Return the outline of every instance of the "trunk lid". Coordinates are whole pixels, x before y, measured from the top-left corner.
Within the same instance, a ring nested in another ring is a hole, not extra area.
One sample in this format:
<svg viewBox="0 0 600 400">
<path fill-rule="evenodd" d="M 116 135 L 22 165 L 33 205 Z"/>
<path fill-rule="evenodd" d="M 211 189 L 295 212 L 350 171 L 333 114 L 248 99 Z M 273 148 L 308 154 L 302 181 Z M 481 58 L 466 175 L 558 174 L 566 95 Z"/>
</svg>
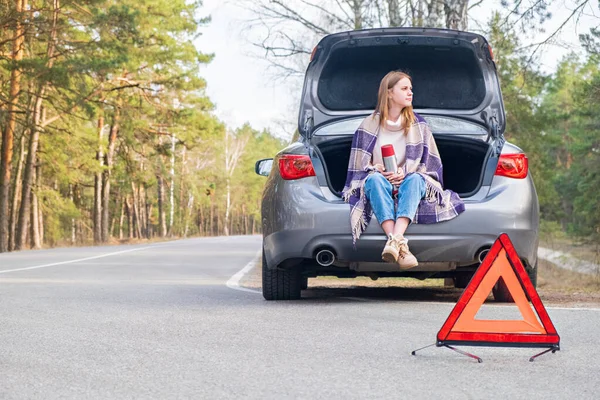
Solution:
<svg viewBox="0 0 600 400">
<path fill-rule="evenodd" d="M 384 28 L 338 33 L 326 36 L 318 43 L 306 72 L 299 115 L 298 128 L 300 134 L 309 144 L 315 129 L 332 122 L 372 112 L 376 106 L 378 88 L 381 78 L 389 71 L 399 69 L 411 75 L 414 89 L 413 107 L 416 112 L 460 118 L 479 123 L 486 127 L 495 145 L 503 144 L 503 134 L 505 126 L 505 114 L 495 64 L 490 53 L 490 48 L 484 36 L 466 32 L 438 29 L 408 28 Z"/>
</svg>

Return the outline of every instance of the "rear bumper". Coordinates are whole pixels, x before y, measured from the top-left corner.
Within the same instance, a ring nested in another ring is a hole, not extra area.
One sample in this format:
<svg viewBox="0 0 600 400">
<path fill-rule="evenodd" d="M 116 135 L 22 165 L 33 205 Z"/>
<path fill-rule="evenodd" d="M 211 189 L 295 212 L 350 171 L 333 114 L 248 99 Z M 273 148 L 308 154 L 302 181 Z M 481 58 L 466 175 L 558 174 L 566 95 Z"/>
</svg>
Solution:
<svg viewBox="0 0 600 400">
<path fill-rule="evenodd" d="M 458 266 L 474 264 L 479 250 L 490 247 L 501 233 L 508 234 L 519 256 L 531 267 L 537 260 L 539 218 L 537 196 L 531 179 L 515 180 L 496 177 L 485 200 L 473 202 L 465 201 L 466 211 L 453 220 L 431 225 L 411 225 L 406 232 L 410 249 L 421 263 L 452 263 Z M 333 250 L 338 260 L 346 262 L 381 262 L 381 255 L 386 239 L 385 235 L 378 221 L 374 217 L 353 249 L 349 218 L 349 204 L 324 198 L 310 178 L 293 183 L 293 199 L 282 196 L 282 192 L 288 192 L 281 187 L 276 197 L 277 202 L 285 201 L 286 208 L 277 203 L 265 210 L 268 198 L 267 192 L 263 204 L 263 245 L 268 268 L 274 268 L 287 259 L 312 259 L 320 249 L 327 247 Z M 278 211 L 268 214 L 264 211 Z M 291 186 L 288 181 L 284 186 Z"/>
<path fill-rule="evenodd" d="M 352 245 L 352 239 L 350 234 L 326 234 L 315 236 L 309 231 L 296 231 L 276 232 L 264 238 L 265 256 L 269 267 L 274 267 L 286 259 L 299 258 L 311 259 L 315 257 L 318 251 L 325 248 L 329 248 L 333 251 L 340 262 L 377 262 L 382 263 L 381 254 L 387 239 L 384 234 L 364 234 L 357 242 L 356 250 Z M 490 248 L 500 233 L 507 233 L 514 245 L 521 259 L 525 260 L 528 265 L 534 265 L 536 260 L 537 236 L 531 231 L 525 231 L 504 229 L 502 232 L 485 234 L 433 234 L 429 235 L 423 234 L 415 235 L 407 233 L 411 252 L 416 256 L 420 263 L 451 263 L 457 266 L 471 265 L 478 262 L 477 257 L 480 250 Z"/>
</svg>

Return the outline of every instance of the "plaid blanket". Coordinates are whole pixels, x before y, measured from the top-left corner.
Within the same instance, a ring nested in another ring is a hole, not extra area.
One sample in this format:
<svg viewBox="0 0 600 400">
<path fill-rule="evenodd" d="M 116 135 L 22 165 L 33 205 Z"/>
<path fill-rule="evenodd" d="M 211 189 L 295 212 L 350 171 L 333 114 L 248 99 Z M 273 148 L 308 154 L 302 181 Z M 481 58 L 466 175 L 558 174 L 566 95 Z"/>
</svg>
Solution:
<svg viewBox="0 0 600 400">
<path fill-rule="evenodd" d="M 409 129 L 407 136 L 406 155 L 406 161 L 403 168 L 406 176 L 417 172 L 425 179 L 427 188 L 425 198 L 421 200 L 413 223 L 422 224 L 430 224 L 449 220 L 457 216 L 465 210 L 464 203 L 455 192 L 443 189 L 443 169 L 440 156 L 430 128 L 424 119 L 415 112 L 416 122 Z M 367 177 L 376 171 L 370 164 L 373 151 L 376 143 L 380 125 L 380 117 L 377 112 L 365 118 L 354 134 L 350 156 L 346 182 L 342 194 L 344 201 L 350 204 L 350 220 L 354 247 L 357 240 L 367 227 L 373 215 L 373 211 L 363 189 Z"/>
</svg>

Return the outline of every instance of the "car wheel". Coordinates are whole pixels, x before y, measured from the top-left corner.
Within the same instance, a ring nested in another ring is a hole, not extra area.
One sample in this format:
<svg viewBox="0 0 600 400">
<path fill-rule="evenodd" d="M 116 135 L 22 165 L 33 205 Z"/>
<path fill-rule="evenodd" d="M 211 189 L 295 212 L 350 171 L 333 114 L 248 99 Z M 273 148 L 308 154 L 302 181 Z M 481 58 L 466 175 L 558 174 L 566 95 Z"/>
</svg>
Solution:
<svg viewBox="0 0 600 400">
<path fill-rule="evenodd" d="M 514 302 L 514 301 L 504 281 L 500 278 L 492 290 L 493 295 L 494 299 L 498 302 Z M 527 271 L 529 277 L 535 289 L 537 286 L 537 281 L 538 265 L 537 260 L 533 269 Z M 529 301 L 530 300 L 528 295 L 527 297 Z"/>
<path fill-rule="evenodd" d="M 531 281 L 535 289 L 536 287 L 537 289 L 537 283 L 538 267 L 538 263 L 536 259 L 536 263 L 534 267 L 531 271 L 528 271 L 528 274 Z"/>
<path fill-rule="evenodd" d="M 301 289 L 304 290 L 308 289 L 308 277 L 302 277 L 301 280 Z"/>
<path fill-rule="evenodd" d="M 501 277 L 492 289 L 492 293 L 494 298 L 496 302 L 514 302 L 514 301 L 503 279 Z"/>
<path fill-rule="evenodd" d="M 262 285 L 263 297 L 267 300 L 295 300 L 301 298 L 301 293 L 302 277 L 299 268 L 279 269 L 269 269 L 266 260 L 263 250 L 262 265 Z"/>
<path fill-rule="evenodd" d="M 453 278 L 454 282 L 454 287 L 457 288 L 461 289 L 465 289 L 468 285 L 474 274 L 470 273 L 468 274 L 461 274 L 457 275 Z"/>
</svg>

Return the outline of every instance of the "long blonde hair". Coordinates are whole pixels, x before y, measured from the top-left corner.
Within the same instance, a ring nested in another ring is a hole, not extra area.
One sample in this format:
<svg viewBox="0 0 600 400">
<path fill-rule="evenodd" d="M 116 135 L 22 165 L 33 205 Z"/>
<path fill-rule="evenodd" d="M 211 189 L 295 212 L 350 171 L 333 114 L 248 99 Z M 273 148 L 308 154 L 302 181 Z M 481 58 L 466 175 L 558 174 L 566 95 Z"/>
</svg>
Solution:
<svg viewBox="0 0 600 400">
<path fill-rule="evenodd" d="M 389 103 L 388 90 L 393 88 L 397 83 L 399 81 L 404 78 L 408 78 L 412 82 L 412 78 L 406 73 L 399 71 L 391 71 L 382 78 L 379 89 L 377 106 L 374 113 L 380 113 L 380 125 L 383 126 L 389 115 Z M 403 128 L 405 134 L 409 127 L 415 123 L 416 119 L 413 112 L 413 105 L 402 108 L 401 114 L 403 121 L 402 130 Z"/>
</svg>

